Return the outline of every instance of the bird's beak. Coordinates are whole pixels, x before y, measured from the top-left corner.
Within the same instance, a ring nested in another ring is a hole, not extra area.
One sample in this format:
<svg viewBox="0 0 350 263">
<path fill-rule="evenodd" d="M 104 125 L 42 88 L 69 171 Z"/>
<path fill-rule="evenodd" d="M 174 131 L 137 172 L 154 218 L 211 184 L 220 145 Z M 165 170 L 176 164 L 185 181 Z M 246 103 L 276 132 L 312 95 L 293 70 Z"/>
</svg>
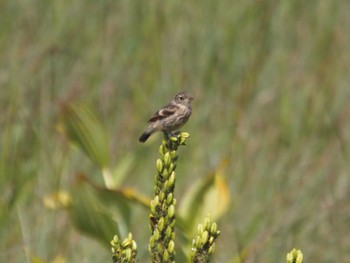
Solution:
<svg viewBox="0 0 350 263">
<path fill-rule="evenodd" d="M 189 95 L 189 99 L 190 101 L 194 100 L 194 98 L 190 96 Z"/>
</svg>

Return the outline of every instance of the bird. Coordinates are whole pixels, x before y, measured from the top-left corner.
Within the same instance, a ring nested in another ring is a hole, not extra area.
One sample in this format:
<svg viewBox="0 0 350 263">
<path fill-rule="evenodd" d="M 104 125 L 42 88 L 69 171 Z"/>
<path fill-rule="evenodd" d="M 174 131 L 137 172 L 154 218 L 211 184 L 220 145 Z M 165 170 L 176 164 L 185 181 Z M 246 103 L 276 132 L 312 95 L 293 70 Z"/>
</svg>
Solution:
<svg viewBox="0 0 350 263">
<path fill-rule="evenodd" d="M 154 133 L 158 131 L 162 131 L 166 133 L 170 133 L 178 130 L 187 122 L 192 112 L 191 101 L 194 99 L 191 95 L 185 92 L 180 92 L 172 99 L 170 103 L 163 107 L 159 110 L 150 118 L 148 122 L 149 124 L 146 130 L 142 134 L 139 138 L 139 142 L 145 143 L 149 137 Z"/>
</svg>

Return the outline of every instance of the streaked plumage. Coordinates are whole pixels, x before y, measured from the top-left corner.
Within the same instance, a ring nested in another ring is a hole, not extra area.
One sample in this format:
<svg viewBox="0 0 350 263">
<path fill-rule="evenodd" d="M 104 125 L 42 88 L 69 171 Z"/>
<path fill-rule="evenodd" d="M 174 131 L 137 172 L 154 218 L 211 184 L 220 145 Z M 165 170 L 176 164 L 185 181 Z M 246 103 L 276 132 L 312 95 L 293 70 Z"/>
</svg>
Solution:
<svg viewBox="0 0 350 263">
<path fill-rule="evenodd" d="M 145 132 L 140 136 L 139 141 L 144 143 L 148 139 L 150 135 L 157 131 L 161 131 L 170 132 L 175 131 L 181 128 L 187 121 L 192 113 L 191 102 L 193 99 L 188 93 L 184 92 L 179 92 L 173 99 L 169 104 L 163 107 L 152 116 L 149 120 L 149 125 Z"/>
</svg>

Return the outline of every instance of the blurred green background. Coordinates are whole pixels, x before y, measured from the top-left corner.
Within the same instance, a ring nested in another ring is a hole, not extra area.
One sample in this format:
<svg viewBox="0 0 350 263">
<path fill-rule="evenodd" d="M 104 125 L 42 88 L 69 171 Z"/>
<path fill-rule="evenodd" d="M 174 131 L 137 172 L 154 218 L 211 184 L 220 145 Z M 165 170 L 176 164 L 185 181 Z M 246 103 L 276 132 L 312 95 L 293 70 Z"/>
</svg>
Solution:
<svg viewBox="0 0 350 263">
<path fill-rule="evenodd" d="M 183 130 L 191 134 L 187 146 L 180 148 L 176 192 L 179 204 L 192 185 L 211 174 L 220 173 L 229 191 L 230 202 L 224 213 L 216 219 L 222 232 L 216 247 L 214 262 L 284 262 L 286 253 L 295 247 L 303 250 L 305 262 L 350 262 L 350 204 L 349 200 L 350 80 L 350 2 L 345 0 L 332 1 L 270 0 L 207 1 L 79 0 L 73 1 L 5 0 L 0 2 L 0 214 L 0 262 L 111 262 L 108 242 L 98 242 L 73 226 L 72 217 L 63 209 L 50 209 L 43 200 L 61 191 L 74 193 L 77 183 L 77 172 L 82 173 L 97 185 L 103 186 L 101 169 L 76 146 L 72 146 L 62 130 L 62 109 L 64 105 L 82 103 L 91 108 L 104 129 L 110 167 L 118 169 L 124 176 L 122 185 L 148 197 L 152 195 L 155 166 L 161 135 L 155 135 L 144 145 L 137 141 L 151 115 L 179 91 L 187 91 L 195 97 L 192 117 Z M 140 262 L 148 262 L 148 210 L 134 203 L 130 211 L 128 229 L 138 243 Z M 94 205 L 83 198 L 87 207 Z M 110 238 L 115 234 L 111 229 Z"/>
</svg>

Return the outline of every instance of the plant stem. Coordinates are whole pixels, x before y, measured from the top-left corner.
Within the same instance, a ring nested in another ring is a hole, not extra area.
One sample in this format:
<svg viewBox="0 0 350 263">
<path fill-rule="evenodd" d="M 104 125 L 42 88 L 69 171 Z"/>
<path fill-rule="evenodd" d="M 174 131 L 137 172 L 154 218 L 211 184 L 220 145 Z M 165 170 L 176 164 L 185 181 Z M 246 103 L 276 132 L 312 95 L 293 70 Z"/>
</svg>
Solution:
<svg viewBox="0 0 350 263">
<path fill-rule="evenodd" d="M 180 133 L 182 134 L 174 135 L 164 134 L 164 138 L 159 150 L 160 156 L 156 163 L 157 171 L 155 178 L 154 197 L 151 203 L 150 226 L 152 233 L 149 246 L 152 262 L 160 262 L 164 263 L 171 262 L 175 262 L 175 234 L 174 230 L 175 222 L 175 207 L 176 201 L 174 197 L 175 181 L 175 176 L 176 162 L 178 157 L 177 152 L 178 147 L 185 144 L 186 138 L 190 135 L 187 133 Z"/>
</svg>

